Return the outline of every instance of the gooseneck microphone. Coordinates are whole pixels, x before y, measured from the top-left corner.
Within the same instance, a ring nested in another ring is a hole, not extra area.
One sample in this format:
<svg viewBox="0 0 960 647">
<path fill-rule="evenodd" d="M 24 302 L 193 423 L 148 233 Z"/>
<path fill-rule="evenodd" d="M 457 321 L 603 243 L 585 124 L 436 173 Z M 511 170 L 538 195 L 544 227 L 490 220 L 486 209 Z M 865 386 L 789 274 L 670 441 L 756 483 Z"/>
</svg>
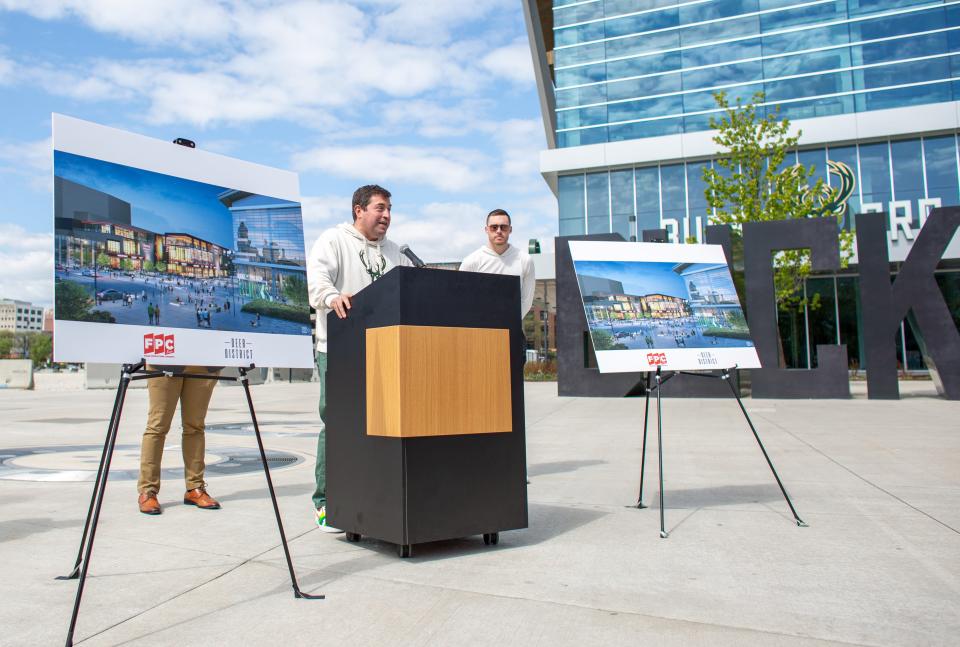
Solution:
<svg viewBox="0 0 960 647">
<path fill-rule="evenodd" d="M 408 245 L 405 244 L 400 247 L 400 253 L 407 257 L 411 261 L 415 267 L 420 268 L 424 267 L 425 263 L 412 251 Z"/>
</svg>

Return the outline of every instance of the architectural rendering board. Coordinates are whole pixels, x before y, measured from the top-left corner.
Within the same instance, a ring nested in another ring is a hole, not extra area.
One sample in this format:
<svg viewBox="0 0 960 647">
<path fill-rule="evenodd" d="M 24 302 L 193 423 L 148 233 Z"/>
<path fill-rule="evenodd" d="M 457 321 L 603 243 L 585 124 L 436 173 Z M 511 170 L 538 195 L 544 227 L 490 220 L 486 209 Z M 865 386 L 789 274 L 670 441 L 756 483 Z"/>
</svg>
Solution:
<svg viewBox="0 0 960 647">
<path fill-rule="evenodd" d="M 598 367 L 601 373 L 651 371 L 660 368 L 671 370 L 700 370 L 730 368 L 760 368 L 760 363 L 721 246 L 715 245 L 571 241 L 569 245 Z"/>
<path fill-rule="evenodd" d="M 146 359 L 149 363 L 186 365 L 312 367 L 312 357 L 303 232 L 297 175 L 59 115 L 53 115 L 55 310 L 55 360 L 62 361 L 121 363 Z"/>
</svg>

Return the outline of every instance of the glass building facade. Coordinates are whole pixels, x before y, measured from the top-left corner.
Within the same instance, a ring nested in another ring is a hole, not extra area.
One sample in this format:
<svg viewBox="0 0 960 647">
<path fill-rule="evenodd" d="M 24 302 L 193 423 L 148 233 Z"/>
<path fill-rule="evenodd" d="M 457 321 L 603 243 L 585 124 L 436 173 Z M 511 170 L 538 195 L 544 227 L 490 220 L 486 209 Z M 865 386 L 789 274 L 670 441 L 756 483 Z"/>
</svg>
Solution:
<svg viewBox="0 0 960 647">
<path fill-rule="evenodd" d="M 854 173 L 855 191 L 847 202 L 843 227 L 855 227 L 855 214 L 863 212 L 884 212 L 888 213 L 891 247 L 905 250 L 915 238 L 932 207 L 960 205 L 960 160 L 956 134 L 821 147 L 795 152 L 787 161 L 816 167 L 816 177 L 833 186 L 839 183 L 838 175 L 827 171 L 827 161 L 841 162 Z M 685 161 L 562 175 L 558 177 L 559 235 L 575 235 L 616 232 L 631 240 L 638 240 L 643 230 L 665 228 L 671 241 L 701 240 L 710 215 L 705 196 L 703 169 L 713 166 L 711 160 Z"/>
<path fill-rule="evenodd" d="M 912 0 L 555 0 L 553 4 L 553 44 L 557 146 L 564 147 L 708 130 L 710 117 L 717 115 L 713 93 L 723 90 L 733 101 L 764 91 L 767 107 L 778 105 L 782 116 L 799 119 L 958 100 L 960 90 L 960 2 Z"/>
<path fill-rule="evenodd" d="M 828 186 L 838 186 L 846 172 L 855 185 L 842 218 L 843 228 L 854 229 L 858 212 L 887 213 L 891 272 L 894 276 L 933 207 L 960 205 L 960 1 L 880 0 L 526 0 L 525 10 L 549 149 L 541 155 L 541 171 L 557 198 L 559 235 L 618 233 L 628 240 L 641 240 L 643 230 L 666 229 L 670 241 L 703 240 L 710 217 L 702 174 L 720 154 L 710 133 L 710 118 L 720 117 L 713 94 L 723 91 L 733 103 L 765 93 L 760 115 L 775 109 L 804 132 L 791 161 L 812 167 Z M 803 289 L 819 306 L 781 313 L 780 328 L 787 368 L 815 368 L 817 344 L 847 344 L 851 370 L 864 369 L 856 264 L 846 271 L 810 278 Z M 956 236 L 937 272 L 937 280 L 956 322 L 960 325 L 960 236 Z M 905 322 L 896 341 L 902 369 L 924 369 L 918 342 Z"/>
</svg>

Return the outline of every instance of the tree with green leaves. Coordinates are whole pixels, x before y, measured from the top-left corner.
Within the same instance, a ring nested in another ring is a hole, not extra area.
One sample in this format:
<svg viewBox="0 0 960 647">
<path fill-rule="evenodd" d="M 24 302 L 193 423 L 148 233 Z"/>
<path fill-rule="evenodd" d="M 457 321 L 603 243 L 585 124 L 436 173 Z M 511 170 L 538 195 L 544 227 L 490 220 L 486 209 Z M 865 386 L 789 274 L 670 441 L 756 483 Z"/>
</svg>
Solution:
<svg viewBox="0 0 960 647">
<path fill-rule="evenodd" d="M 52 353 L 52 337 L 46 333 L 36 333 L 31 336 L 29 343 L 29 355 L 35 367 L 43 365 L 49 360 Z"/>
<path fill-rule="evenodd" d="M 149 273 L 155 271 L 155 266 L 153 261 L 148 260 L 144 260 L 141 267 L 143 272 Z"/>
<path fill-rule="evenodd" d="M 9 357 L 13 349 L 14 343 L 14 335 L 12 331 L 8 330 L 0 331 L 0 358 L 4 358 Z"/>
<path fill-rule="evenodd" d="M 96 263 L 98 267 L 110 268 L 110 261 L 110 256 L 103 252 L 101 252 L 96 255 Z"/>
<path fill-rule="evenodd" d="M 843 214 L 841 189 L 827 187 L 821 177 L 812 182 L 817 169 L 793 163 L 787 159 L 795 152 L 802 132 L 790 133 L 790 120 L 779 117 L 779 107 L 767 110 L 763 105 L 766 96 L 760 91 L 746 104 L 739 98 L 733 106 L 723 92 L 713 95 L 723 114 L 719 119 L 711 117 L 709 125 L 717 131 L 713 139 L 722 150 L 713 167 L 703 170 L 709 219 L 712 223 L 732 225 L 735 265 L 742 259 L 742 224 L 752 222 L 827 217 L 837 218 L 841 243 L 841 256 L 845 265 L 852 255 L 853 233 L 839 228 Z M 809 250 L 780 250 L 774 257 L 774 281 L 778 306 L 795 311 L 807 302 L 801 289 L 811 270 Z M 816 308 L 819 295 L 815 295 L 810 303 Z M 743 277 L 734 277 L 739 283 Z"/>
<path fill-rule="evenodd" d="M 292 303 L 305 306 L 308 304 L 308 289 L 306 279 L 297 275 L 291 275 L 285 278 L 283 285 L 283 294 Z"/>
<path fill-rule="evenodd" d="M 72 281 L 61 280 L 55 283 L 55 298 L 56 318 L 62 320 L 103 322 L 104 323 L 115 323 L 115 318 L 109 312 L 98 310 L 91 310 L 94 305 L 94 299 L 82 286 Z"/>
</svg>

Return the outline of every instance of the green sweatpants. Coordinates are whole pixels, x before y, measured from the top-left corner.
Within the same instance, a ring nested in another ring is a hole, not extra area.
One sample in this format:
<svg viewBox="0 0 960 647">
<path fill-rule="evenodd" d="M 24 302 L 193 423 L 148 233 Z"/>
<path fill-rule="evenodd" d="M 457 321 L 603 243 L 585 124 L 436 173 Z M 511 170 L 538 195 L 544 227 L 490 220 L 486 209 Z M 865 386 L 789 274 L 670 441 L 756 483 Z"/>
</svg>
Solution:
<svg viewBox="0 0 960 647">
<path fill-rule="evenodd" d="M 326 456 L 325 435 L 326 381 L 327 358 L 326 353 L 315 352 L 315 360 L 319 377 L 319 414 L 323 425 L 319 431 L 316 452 L 315 477 L 315 490 L 312 497 L 315 508 L 319 508 L 326 505 Z"/>
</svg>

